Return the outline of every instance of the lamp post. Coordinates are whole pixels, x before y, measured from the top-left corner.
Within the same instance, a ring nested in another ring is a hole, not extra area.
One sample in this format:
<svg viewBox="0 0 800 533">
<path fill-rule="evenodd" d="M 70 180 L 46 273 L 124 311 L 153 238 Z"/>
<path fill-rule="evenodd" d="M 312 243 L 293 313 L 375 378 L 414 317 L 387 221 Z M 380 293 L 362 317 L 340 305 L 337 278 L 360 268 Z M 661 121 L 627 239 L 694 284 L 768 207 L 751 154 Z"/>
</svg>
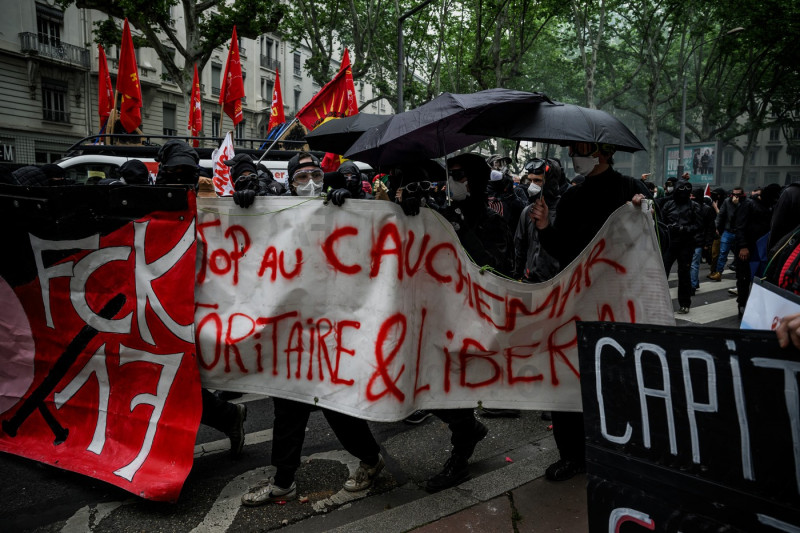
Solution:
<svg viewBox="0 0 800 533">
<path fill-rule="evenodd" d="M 403 79 L 404 71 L 403 67 L 404 59 L 403 46 L 404 48 L 404 42 L 402 29 L 404 21 L 411 16 L 412 16 L 432 2 L 434 0 L 425 0 L 424 2 L 403 14 L 398 17 L 398 62 L 397 85 L 398 98 L 397 103 L 397 113 L 400 113 L 404 111 L 403 91 Z"/>
<path fill-rule="evenodd" d="M 683 78 L 682 89 L 682 103 L 681 118 L 678 162 L 677 173 L 677 177 L 680 178 L 684 171 L 685 130 L 686 128 L 686 107 L 688 79 L 686 73 L 685 62 L 682 71 Z M 744 31 L 744 27 L 736 27 L 718 36 L 701 42 L 697 44 L 691 49 L 687 55 L 687 61 L 698 47 L 730 35 Z"/>
</svg>

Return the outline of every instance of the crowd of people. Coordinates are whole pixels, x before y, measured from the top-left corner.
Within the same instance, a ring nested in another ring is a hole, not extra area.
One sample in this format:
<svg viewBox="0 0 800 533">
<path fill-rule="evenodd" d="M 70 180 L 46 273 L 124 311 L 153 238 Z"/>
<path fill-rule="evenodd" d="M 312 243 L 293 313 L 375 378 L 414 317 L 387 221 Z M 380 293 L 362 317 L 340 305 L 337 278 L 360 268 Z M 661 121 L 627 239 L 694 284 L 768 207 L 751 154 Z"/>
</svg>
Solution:
<svg viewBox="0 0 800 533">
<path fill-rule="evenodd" d="M 745 308 L 752 278 L 769 272 L 770 249 L 786 250 L 788 237 L 800 240 L 800 183 L 784 187 L 773 184 L 747 193 L 737 186 L 729 193 L 720 188 L 707 195 L 684 176 L 668 179 L 663 190 L 648 180 L 624 176 L 613 168 L 614 145 L 579 142 L 571 143 L 568 151 L 578 175 L 569 181 L 558 158 L 534 158 L 527 162 L 519 176 L 513 175 L 511 158 L 465 153 L 446 159 L 446 168 L 433 161 L 394 166 L 370 178 L 348 160 L 334 172 L 323 172 L 320 159 L 310 152 L 298 152 L 287 164 L 288 183 L 279 183 L 268 169 L 243 153 L 224 163 L 230 166 L 234 203 L 248 209 L 258 196 L 324 197 L 335 206 L 343 206 L 348 199 L 393 201 L 399 205 L 406 216 L 417 216 L 422 208 L 434 209 L 450 222 L 468 255 L 479 265 L 514 280 L 532 284 L 548 280 L 576 258 L 617 208 L 629 201 L 638 206 L 651 199 L 666 275 L 677 261 L 679 314 L 690 313 L 692 295 L 700 288 L 699 265 L 704 259 L 711 267 L 710 281 L 719 281 L 726 267 L 736 270 L 736 294 L 740 316 Z M 242 496 L 243 505 L 253 506 L 296 498 L 295 473 L 299 467 L 306 427 L 313 405 L 274 397 L 275 413 L 271 459 L 277 473 Z M 160 170 L 153 181 L 143 163 L 132 159 L 119 168 L 119 175 L 101 181 L 101 185 L 147 184 L 196 186 L 199 196 L 216 196 L 209 176 L 198 167 L 198 155 L 186 142 L 171 140 L 161 147 L 156 158 Z M 489 431 L 470 408 L 415 412 L 407 421 L 417 423 L 432 415 L 446 422 L 451 432 L 451 453 L 441 471 L 427 481 L 427 490 L 434 492 L 457 485 L 469 477 L 469 458 Z M 345 483 L 345 491 L 367 490 L 384 467 L 384 459 L 366 421 L 322 408 L 323 414 L 345 449 L 360 460 L 359 467 Z M 552 412 L 553 430 L 561 458 L 545 471 L 549 480 L 564 481 L 585 470 L 583 424 L 582 413 Z M 228 434 L 234 456 L 243 449 L 246 408 L 203 390 L 203 422 Z M 68 185 L 58 166 L 26 167 L 0 176 L 0 182 L 26 186 Z M 800 347 L 800 314 L 784 318 L 777 330 L 780 345 Z M 793 271 L 779 270 L 774 282 L 798 293 L 796 263 Z M 519 416 L 518 410 L 482 409 L 482 416 Z M 733 253 L 733 264 L 728 266 L 728 254 Z"/>
</svg>

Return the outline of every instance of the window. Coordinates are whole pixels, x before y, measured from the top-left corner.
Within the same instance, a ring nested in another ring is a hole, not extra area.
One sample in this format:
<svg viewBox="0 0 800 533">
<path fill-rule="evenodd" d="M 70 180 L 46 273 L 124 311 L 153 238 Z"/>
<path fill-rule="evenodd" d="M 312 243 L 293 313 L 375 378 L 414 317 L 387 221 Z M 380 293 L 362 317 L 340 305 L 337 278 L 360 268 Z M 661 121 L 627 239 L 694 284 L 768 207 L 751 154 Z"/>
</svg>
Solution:
<svg viewBox="0 0 800 533">
<path fill-rule="evenodd" d="M 163 103 L 163 135 L 173 136 L 177 135 L 176 120 L 176 106 L 173 104 Z"/>
<path fill-rule="evenodd" d="M 781 174 L 778 172 L 765 172 L 764 175 L 765 182 L 766 184 L 773 183 L 777 183 Z"/>
<path fill-rule="evenodd" d="M 790 159 L 790 163 L 792 166 L 799 165 L 800 165 L 800 154 L 792 154 Z"/>
<path fill-rule="evenodd" d="M 247 121 L 243 120 L 236 125 L 234 133 L 234 138 L 238 139 L 242 139 L 245 138 L 245 126 L 246 122 Z M 242 143 L 235 143 L 238 144 L 244 144 Z"/>
<path fill-rule="evenodd" d="M 272 98 L 273 86 L 273 81 L 262 77 L 261 80 L 261 95 L 262 99 L 266 100 L 271 102 Z"/>
<path fill-rule="evenodd" d="M 212 96 L 220 96 L 221 81 L 222 71 L 222 66 L 218 64 L 212 64 L 211 69 L 211 86 Z"/>
<path fill-rule="evenodd" d="M 273 51 L 274 41 L 266 37 L 262 37 L 261 46 L 261 52 L 262 56 L 269 61 L 273 59 Z"/>
<path fill-rule="evenodd" d="M 753 149 L 750 153 L 749 158 L 749 165 L 755 165 L 756 163 L 756 155 L 757 149 Z"/>
<path fill-rule="evenodd" d="M 723 165 L 727 166 L 731 166 L 735 163 L 733 163 L 734 157 L 734 150 L 732 149 L 726 149 L 723 153 Z"/>
<path fill-rule="evenodd" d="M 238 37 L 238 45 L 240 56 L 245 56 L 246 58 L 246 49 L 243 45 L 242 37 Z"/>
<path fill-rule="evenodd" d="M 212 113 L 211 126 L 211 136 L 218 136 L 220 132 L 219 133 L 220 123 L 220 115 L 216 113 Z"/>
<path fill-rule="evenodd" d="M 35 153 L 35 161 L 36 165 L 41 165 L 55 162 L 63 157 L 63 154 L 55 152 L 43 151 L 36 150 Z"/>
<path fill-rule="evenodd" d="M 301 54 L 297 52 L 295 53 L 294 54 L 294 75 L 298 77 L 301 77 L 302 73 L 301 68 Z"/>
<path fill-rule="evenodd" d="M 246 87 L 246 72 L 242 71 L 242 79 L 243 87 Z M 246 89 L 244 95 L 241 99 L 241 103 L 243 107 L 246 103 L 246 96 L 247 92 Z"/>
<path fill-rule="evenodd" d="M 770 129 L 769 136 L 769 140 L 774 142 L 775 141 L 779 141 L 780 129 L 777 127 L 773 127 L 771 128 Z"/>
<path fill-rule="evenodd" d="M 294 92 L 294 101 L 295 113 L 297 113 L 300 109 L 300 103 L 301 91 L 296 89 Z"/>
<path fill-rule="evenodd" d="M 37 19 L 37 32 L 40 45 L 51 46 L 61 46 L 60 36 L 61 28 L 63 25 L 63 12 L 56 8 L 36 3 Z"/>
<path fill-rule="evenodd" d="M 770 166 L 776 166 L 778 163 L 778 155 L 779 151 L 777 150 L 770 150 L 767 152 L 768 156 L 767 165 Z"/>
<path fill-rule="evenodd" d="M 67 98 L 68 88 L 66 83 L 54 80 L 42 79 L 42 93 L 43 119 L 49 121 L 69 123 L 69 115 L 67 103 Z"/>
<path fill-rule="evenodd" d="M 736 172 L 723 172 L 722 175 L 722 185 L 729 185 L 729 186 L 734 184 L 737 176 Z"/>
<path fill-rule="evenodd" d="M 757 183 L 758 174 L 756 171 L 751 171 L 748 173 L 747 180 L 747 185 L 749 186 L 753 186 Z"/>
</svg>

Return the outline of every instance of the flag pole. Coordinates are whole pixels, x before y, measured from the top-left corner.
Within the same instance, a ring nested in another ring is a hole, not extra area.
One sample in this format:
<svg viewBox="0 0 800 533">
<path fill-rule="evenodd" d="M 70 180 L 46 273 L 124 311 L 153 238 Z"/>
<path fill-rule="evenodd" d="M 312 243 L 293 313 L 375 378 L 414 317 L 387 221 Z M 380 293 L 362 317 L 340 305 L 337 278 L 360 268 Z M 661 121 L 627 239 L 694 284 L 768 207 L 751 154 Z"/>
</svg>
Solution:
<svg viewBox="0 0 800 533">
<path fill-rule="evenodd" d="M 263 153 L 260 157 L 256 163 L 256 166 L 261 162 L 266 155 L 275 145 L 278 141 L 280 136 L 278 136 Z M 284 131 L 288 131 L 298 120 L 297 115 L 290 123 Z"/>
</svg>

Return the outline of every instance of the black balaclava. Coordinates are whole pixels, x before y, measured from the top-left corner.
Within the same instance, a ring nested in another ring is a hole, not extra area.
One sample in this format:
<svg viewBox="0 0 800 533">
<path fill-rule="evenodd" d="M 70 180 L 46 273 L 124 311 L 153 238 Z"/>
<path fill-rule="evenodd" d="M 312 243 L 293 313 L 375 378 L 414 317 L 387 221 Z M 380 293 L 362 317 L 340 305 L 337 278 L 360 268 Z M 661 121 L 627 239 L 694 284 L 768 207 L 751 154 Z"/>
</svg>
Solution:
<svg viewBox="0 0 800 533">
<path fill-rule="evenodd" d="M 677 182 L 672 196 L 675 202 L 679 204 L 685 204 L 689 202 L 692 188 L 690 182 L 682 179 Z"/>
</svg>

